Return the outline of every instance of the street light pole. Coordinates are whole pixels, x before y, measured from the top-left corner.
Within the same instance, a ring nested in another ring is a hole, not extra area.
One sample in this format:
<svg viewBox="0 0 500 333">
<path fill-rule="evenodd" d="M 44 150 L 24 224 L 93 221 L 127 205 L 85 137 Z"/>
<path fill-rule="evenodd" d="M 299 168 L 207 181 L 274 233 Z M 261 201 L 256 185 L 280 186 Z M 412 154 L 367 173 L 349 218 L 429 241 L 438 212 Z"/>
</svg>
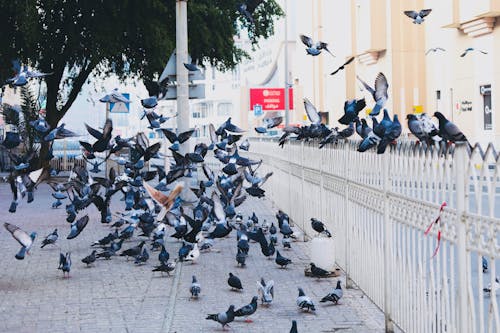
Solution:
<svg viewBox="0 0 500 333">
<path fill-rule="evenodd" d="M 187 131 L 189 127 L 189 97 L 188 76 L 188 72 L 183 64 L 188 62 L 188 38 L 187 15 L 187 0 L 176 0 L 176 69 L 177 91 L 177 134 Z M 187 150 L 186 143 L 181 144 L 180 151 L 183 155 Z"/>
<path fill-rule="evenodd" d="M 285 106 L 285 126 L 288 126 L 290 121 L 289 116 L 289 85 L 288 78 L 289 80 L 288 69 L 288 15 L 287 0 L 285 0 L 285 18 L 284 22 L 285 26 L 284 57 L 285 87 L 284 94 L 285 94 L 284 98 Z"/>
</svg>

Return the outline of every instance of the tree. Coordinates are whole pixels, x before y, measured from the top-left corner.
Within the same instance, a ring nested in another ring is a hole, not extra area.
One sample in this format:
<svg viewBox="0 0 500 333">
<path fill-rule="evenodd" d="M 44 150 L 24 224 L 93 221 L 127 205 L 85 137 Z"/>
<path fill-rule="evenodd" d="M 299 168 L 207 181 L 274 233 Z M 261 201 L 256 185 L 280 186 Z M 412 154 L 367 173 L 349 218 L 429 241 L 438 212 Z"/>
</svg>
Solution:
<svg viewBox="0 0 500 333">
<path fill-rule="evenodd" d="M 47 88 L 46 119 L 52 128 L 56 126 L 72 105 L 90 74 L 107 75 L 113 71 L 119 78 L 132 77 L 145 80 L 147 88 L 158 75 L 175 46 L 175 0 L 26 0 L 22 1 L 0 0 L 0 38 L 3 42 L 0 51 L 0 83 L 13 73 L 9 68 L 12 60 L 17 59 L 43 72 L 53 72 L 45 80 Z M 255 7 L 252 23 L 238 12 L 237 8 L 244 0 L 188 0 L 189 51 L 194 60 L 205 61 L 223 70 L 232 68 L 248 54 L 235 45 L 234 36 L 243 31 L 247 31 L 254 46 L 261 37 L 266 38 L 273 34 L 274 20 L 284 14 L 274 0 L 245 0 L 251 7 Z"/>
</svg>

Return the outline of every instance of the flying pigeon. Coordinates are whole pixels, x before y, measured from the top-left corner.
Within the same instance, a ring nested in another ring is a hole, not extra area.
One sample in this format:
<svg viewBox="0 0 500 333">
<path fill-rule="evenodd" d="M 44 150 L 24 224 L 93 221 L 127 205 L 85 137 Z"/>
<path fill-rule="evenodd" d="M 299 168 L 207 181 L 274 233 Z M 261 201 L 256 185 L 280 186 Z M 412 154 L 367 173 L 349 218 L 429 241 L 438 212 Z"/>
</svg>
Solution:
<svg viewBox="0 0 500 333">
<path fill-rule="evenodd" d="M 180 145 L 188 140 L 194 132 L 195 130 L 193 129 L 183 132 L 179 134 L 178 135 L 168 129 L 162 128 L 160 129 L 172 145 L 168 148 L 174 151 L 178 151 L 180 149 Z"/>
<path fill-rule="evenodd" d="M 240 317 L 244 316 L 245 318 L 245 322 L 249 323 L 253 321 L 247 317 L 251 315 L 256 312 L 257 306 L 257 301 L 258 297 L 257 296 L 253 296 L 251 302 L 235 311 L 234 314 L 236 317 Z"/>
<path fill-rule="evenodd" d="M 424 22 L 425 21 L 424 18 L 431 13 L 432 9 L 423 9 L 418 12 L 411 10 L 404 11 L 404 14 L 410 18 L 413 19 L 413 23 L 416 24 L 420 24 Z"/>
<path fill-rule="evenodd" d="M 341 124 L 348 125 L 355 120 L 358 116 L 360 111 L 362 111 L 365 107 L 366 105 L 365 98 L 357 100 L 355 99 L 349 101 L 345 101 L 344 106 L 344 115 L 337 121 Z"/>
<path fill-rule="evenodd" d="M 15 76 L 6 80 L 6 83 L 13 86 L 23 86 L 28 83 L 28 79 L 35 78 L 41 78 L 52 74 L 54 73 L 47 73 L 39 72 L 34 70 L 30 71 L 26 65 L 21 67 L 19 61 L 15 60 L 13 63 L 14 70 L 18 73 Z"/>
<path fill-rule="evenodd" d="M 170 192 L 168 196 L 157 190 L 144 181 L 143 180 L 143 185 L 146 190 L 153 200 L 160 205 L 161 209 L 157 216 L 157 220 L 160 221 L 166 216 L 167 212 L 171 209 L 174 204 L 174 200 L 180 193 L 184 187 L 184 182 L 179 182 L 171 192 Z"/>
<path fill-rule="evenodd" d="M 380 112 L 380 111 L 384 106 L 387 101 L 388 97 L 388 83 L 386 78 L 384 74 L 380 72 L 377 76 L 375 80 L 374 88 L 371 87 L 358 76 L 356 77 L 371 94 L 376 104 L 370 113 L 371 116 L 377 116 Z"/>
<path fill-rule="evenodd" d="M 128 99 L 120 93 L 119 94 L 118 88 L 115 88 L 113 91 L 103 97 L 99 99 L 100 102 L 105 103 L 116 103 L 120 102 L 125 103 L 130 103 L 130 100 Z"/>
<path fill-rule="evenodd" d="M 24 231 L 18 227 L 12 224 L 4 223 L 4 226 L 18 242 L 22 247 L 21 249 L 15 256 L 16 259 L 21 260 L 25 258 L 25 253 L 29 253 L 29 251 L 33 243 L 37 233 L 34 232 L 29 235 Z"/>
<path fill-rule="evenodd" d="M 192 278 L 192 282 L 190 288 L 191 298 L 198 298 L 201 291 L 201 286 L 198 282 L 196 276 L 193 275 Z"/>
<path fill-rule="evenodd" d="M 436 48 L 430 48 L 426 51 L 425 55 L 427 55 L 431 52 L 443 51 L 443 52 L 447 51 L 443 48 L 439 47 L 434 47 Z"/>
<path fill-rule="evenodd" d="M 243 289 L 241 281 L 239 278 L 231 273 L 229 273 L 228 283 L 232 290 L 241 290 Z"/>
<path fill-rule="evenodd" d="M 335 57 L 328 48 L 328 44 L 324 42 L 320 41 L 319 41 L 315 43 L 312 38 L 309 37 L 304 35 L 300 35 L 300 38 L 303 44 L 307 46 L 306 50 L 307 54 L 311 55 L 312 56 L 316 56 L 320 54 L 323 49 L 333 56 L 334 57 Z"/>
<path fill-rule="evenodd" d="M 142 99 L 141 100 L 141 104 L 144 108 L 149 109 L 156 107 L 158 105 L 158 101 L 156 96 L 153 96 L 148 98 Z"/>
<path fill-rule="evenodd" d="M 336 288 L 331 292 L 329 294 L 322 298 L 320 302 L 325 302 L 330 301 L 337 305 L 339 300 L 341 299 L 343 295 L 343 291 L 341 287 L 341 283 L 340 279 L 337 283 Z"/>
<path fill-rule="evenodd" d="M 222 325 L 223 330 L 225 330 L 225 326 L 234 320 L 235 316 L 234 311 L 235 306 L 234 305 L 230 305 L 230 306 L 226 312 L 223 312 L 215 314 L 211 314 L 207 315 L 206 319 L 208 320 L 212 320 L 218 322 Z"/>
<path fill-rule="evenodd" d="M 200 69 L 195 65 L 197 64 L 191 63 L 183 63 L 184 67 L 189 71 L 191 72 L 200 71 Z"/>
<path fill-rule="evenodd" d="M 331 233 L 326 229 L 324 224 L 320 221 L 315 218 L 311 218 L 311 225 L 313 229 L 314 230 L 320 234 L 323 233 L 328 237 L 331 237 Z"/>
<path fill-rule="evenodd" d="M 488 54 L 488 52 L 481 50 L 470 47 L 468 48 L 466 48 L 462 54 L 461 53 L 460 57 L 465 57 L 468 53 L 473 51 L 477 51 L 483 54 Z"/>
<path fill-rule="evenodd" d="M 89 220 L 89 219 L 88 215 L 85 215 L 85 216 L 76 221 L 71 224 L 71 229 L 70 233 L 67 237 L 67 239 L 72 239 L 77 237 L 83 230 L 86 226 Z"/>
<path fill-rule="evenodd" d="M 263 277 L 260 282 L 259 281 L 257 282 L 258 290 L 261 300 L 261 304 L 265 305 L 269 305 L 273 302 L 274 296 L 274 281 L 270 280 L 266 283 Z"/>
<path fill-rule="evenodd" d="M 302 288 L 298 287 L 299 294 L 296 300 L 296 303 L 299 308 L 305 311 L 315 311 L 315 306 L 312 300 L 307 296 L 305 294 Z"/>
<path fill-rule="evenodd" d="M 352 62 L 355 58 L 356 57 L 350 57 L 347 61 L 331 73 L 330 74 L 330 75 L 334 75 L 341 70 L 344 70 L 346 66 Z"/>
</svg>

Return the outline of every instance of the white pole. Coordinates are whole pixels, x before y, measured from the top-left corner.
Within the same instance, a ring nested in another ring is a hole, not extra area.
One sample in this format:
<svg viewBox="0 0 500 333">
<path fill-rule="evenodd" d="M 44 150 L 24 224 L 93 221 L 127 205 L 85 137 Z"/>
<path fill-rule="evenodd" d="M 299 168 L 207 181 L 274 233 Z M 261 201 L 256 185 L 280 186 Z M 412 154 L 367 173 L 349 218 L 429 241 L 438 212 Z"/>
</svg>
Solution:
<svg viewBox="0 0 500 333">
<path fill-rule="evenodd" d="M 176 69 L 177 91 L 177 133 L 181 133 L 189 129 L 189 97 L 188 76 L 188 72 L 183 64 L 188 62 L 188 40 L 187 17 L 187 0 L 176 0 Z M 181 144 L 180 153 L 182 154 L 186 153 L 188 148 L 187 143 Z"/>
<path fill-rule="evenodd" d="M 462 333 L 469 332 L 468 328 L 468 323 L 469 313 L 467 301 L 468 282 L 467 275 L 467 270 L 466 229 L 465 214 L 467 210 L 466 191 L 466 171 L 467 173 L 466 147 L 465 143 L 456 144 L 454 159 L 454 164 L 456 180 L 456 206 L 457 214 L 459 218 L 457 226 L 457 246 L 458 284 L 457 288 L 458 310 L 458 332 Z"/>
<path fill-rule="evenodd" d="M 392 223 L 390 217 L 389 206 L 390 204 L 388 195 L 391 190 L 390 161 L 391 154 L 388 152 L 382 155 L 383 161 L 384 210 L 384 247 L 383 251 L 384 255 L 384 304 L 385 326 L 385 331 L 390 333 L 394 332 L 394 326 L 392 320 L 392 311 L 391 296 L 393 295 L 392 282 L 392 269 L 391 265 L 392 259 Z"/>
<path fill-rule="evenodd" d="M 288 126 L 290 121 L 289 118 L 289 86 L 288 61 L 288 15 L 287 0 L 285 0 L 285 23 L 285 35 L 284 40 L 285 38 L 284 45 L 284 62 L 285 88 L 284 92 L 285 94 L 284 98 L 285 106 L 285 126 Z"/>
</svg>

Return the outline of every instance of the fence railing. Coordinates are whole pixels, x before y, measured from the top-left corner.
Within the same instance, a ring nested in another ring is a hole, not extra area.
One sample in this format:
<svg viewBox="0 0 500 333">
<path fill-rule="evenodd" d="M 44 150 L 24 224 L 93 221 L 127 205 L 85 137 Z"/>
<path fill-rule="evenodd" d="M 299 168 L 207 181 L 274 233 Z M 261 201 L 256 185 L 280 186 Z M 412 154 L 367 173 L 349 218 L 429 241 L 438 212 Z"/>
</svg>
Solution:
<svg viewBox="0 0 500 333">
<path fill-rule="evenodd" d="M 357 142 L 342 142 L 320 149 L 316 143 L 291 142 L 280 148 L 274 140 L 255 139 L 251 143 L 250 157 L 263 159 L 263 172 L 274 171 L 273 175 L 265 186 L 267 197 L 288 214 L 310 237 L 315 234 L 310 225 L 310 217 L 316 217 L 325 222 L 334 234 L 336 263 L 345 271 L 349 281 L 353 281 L 385 312 L 387 331 L 392 331 L 394 323 L 405 332 L 500 332 L 500 290 L 489 294 L 483 291 L 500 273 L 500 200 L 498 174 L 500 159 L 491 145 L 484 151 L 477 147 L 469 154 L 465 146 L 457 146 L 446 152 L 424 148 L 409 142 L 401 144 L 382 155 L 371 152 L 360 153 L 356 151 Z M 438 215 L 442 202 L 448 203 L 442 214 L 441 223 L 434 225 L 429 235 L 424 235 L 424 231 Z M 440 247 L 434 257 L 439 230 L 441 234 Z M 483 256 L 489 265 L 483 274 Z"/>
</svg>

